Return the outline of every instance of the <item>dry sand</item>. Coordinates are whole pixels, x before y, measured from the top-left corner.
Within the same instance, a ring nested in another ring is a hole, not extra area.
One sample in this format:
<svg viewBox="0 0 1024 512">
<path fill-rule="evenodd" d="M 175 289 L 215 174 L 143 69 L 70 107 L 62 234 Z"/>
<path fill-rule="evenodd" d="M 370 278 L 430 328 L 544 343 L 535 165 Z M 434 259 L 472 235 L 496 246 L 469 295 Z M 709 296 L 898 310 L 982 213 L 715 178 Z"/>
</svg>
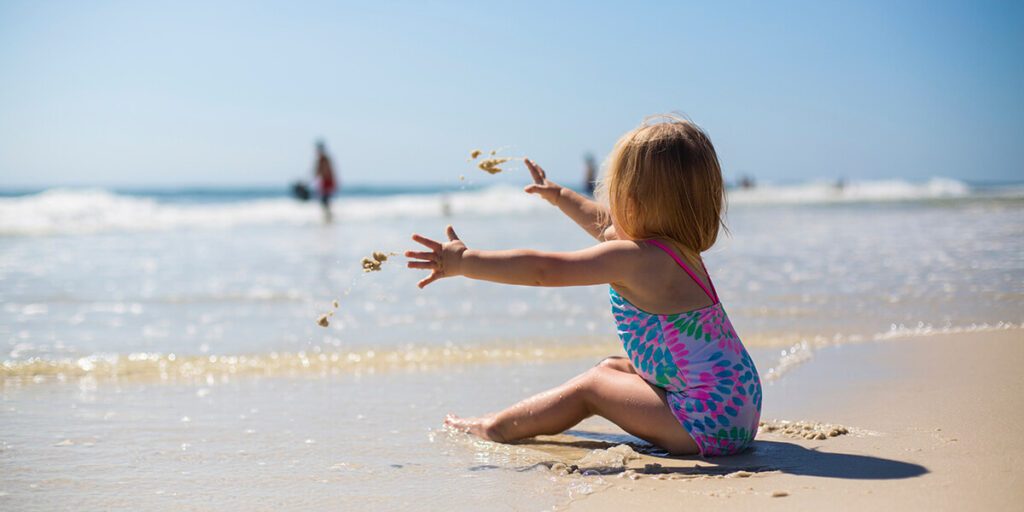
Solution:
<svg viewBox="0 0 1024 512">
<path fill-rule="evenodd" d="M 945 335 L 832 348 L 820 351 L 813 362 L 765 389 L 765 417 L 776 431 L 759 433 L 752 450 L 738 456 L 712 459 L 659 457 L 643 454 L 608 470 L 594 492 L 572 501 L 570 509 L 607 511 L 700 509 L 779 510 L 1020 510 L 1024 504 L 1024 444 L 1016 428 L 1024 418 L 1021 395 L 1024 384 L 1024 331 L 1016 329 L 993 332 Z M 615 432 L 613 425 L 588 420 L 573 434 L 540 438 L 529 446 L 551 454 L 558 461 L 581 459 L 590 449 L 611 447 L 616 443 L 587 441 Z M 808 420 L 808 425 L 828 433 L 843 424 L 847 433 L 808 439 L 785 427 L 781 420 Z"/>
</svg>

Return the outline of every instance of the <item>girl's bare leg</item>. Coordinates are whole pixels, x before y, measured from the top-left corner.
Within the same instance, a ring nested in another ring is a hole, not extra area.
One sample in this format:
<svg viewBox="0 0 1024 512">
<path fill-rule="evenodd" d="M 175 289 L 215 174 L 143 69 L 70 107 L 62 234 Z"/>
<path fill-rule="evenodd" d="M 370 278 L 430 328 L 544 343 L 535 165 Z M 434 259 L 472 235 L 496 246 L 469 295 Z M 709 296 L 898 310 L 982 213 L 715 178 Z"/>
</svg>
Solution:
<svg viewBox="0 0 1024 512">
<path fill-rule="evenodd" d="M 460 418 L 449 415 L 444 424 L 469 432 L 482 438 L 500 442 L 508 442 L 544 434 L 555 434 L 565 431 L 591 415 L 601 415 L 631 434 L 678 455 L 698 453 L 697 445 L 672 413 L 666 401 L 664 391 L 647 383 L 637 374 L 629 372 L 628 360 L 606 359 L 605 361 L 562 385 L 524 400 L 498 413 L 480 418 Z"/>
<path fill-rule="evenodd" d="M 596 366 L 602 366 L 622 372 L 636 374 L 636 370 L 631 363 L 626 357 L 618 356 L 610 356 L 599 362 Z"/>
</svg>

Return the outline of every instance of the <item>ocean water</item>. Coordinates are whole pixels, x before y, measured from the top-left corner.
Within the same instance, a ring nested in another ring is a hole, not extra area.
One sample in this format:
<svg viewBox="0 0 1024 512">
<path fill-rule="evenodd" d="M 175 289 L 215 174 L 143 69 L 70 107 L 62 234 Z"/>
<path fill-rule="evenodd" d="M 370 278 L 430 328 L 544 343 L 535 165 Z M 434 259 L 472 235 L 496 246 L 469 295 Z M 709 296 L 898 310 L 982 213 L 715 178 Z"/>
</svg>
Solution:
<svg viewBox="0 0 1024 512">
<path fill-rule="evenodd" d="M 518 511 L 549 508 L 601 487 L 600 477 L 556 478 L 525 450 L 475 441 L 437 428 L 447 411 L 469 415 L 489 412 L 570 378 L 605 356 L 619 353 L 604 287 L 536 289 L 447 278 L 419 291 L 414 285 L 423 274 L 404 268 L 404 258 L 393 257 L 380 272 L 362 273 L 359 260 L 374 251 L 399 252 L 414 247 L 412 231 L 439 238 L 451 222 L 469 247 L 574 250 L 593 242 L 547 204 L 510 187 L 456 189 L 363 189 L 337 199 L 334 224 L 323 225 L 316 203 L 300 203 L 272 190 L 108 190 L 57 189 L 0 196 L 0 395 L 0 507 L 7 509 L 182 507 L 251 509 L 328 508 L 491 508 L 497 500 Z M 771 407 L 771 383 L 813 362 L 813 351 L 825 345 L 956 330 L 1018 328 L 1024 317 L 1024 187 L 982 187 L 936 178 L 924 183 L 893 181 L 850 183 L 841 191 L 824 182 L 730 191 L 729 233 L 704 257 L 725 305 L 764 377 L 766 409 Z M 316 325 L 318 316 L 334 311 L 327 328 Z"/>
</svg>

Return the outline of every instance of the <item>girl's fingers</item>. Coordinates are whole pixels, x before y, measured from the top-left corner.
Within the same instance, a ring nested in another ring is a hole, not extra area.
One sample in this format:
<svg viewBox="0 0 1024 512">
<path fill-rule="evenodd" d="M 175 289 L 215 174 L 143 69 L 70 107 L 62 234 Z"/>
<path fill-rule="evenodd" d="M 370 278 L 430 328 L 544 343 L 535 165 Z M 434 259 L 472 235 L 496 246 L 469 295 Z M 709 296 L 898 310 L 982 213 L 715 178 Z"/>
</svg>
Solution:
<svg viewBox="0 0 1024 512">
<path fill-rule="evenodd" d="M 431 239 L 422 236 L 418 234 L 413 234 L 412 237 L 413 240 L 435 251 L 441 251 L 441 244 Z"/>
<path fill-rule="evenodd" d="M 455 232 L 452 225 L 448 225 L 446 229 L 446 233 L 450 241 L 455 241 L 460 240 L 456 233 Z"/>
<path fill-rule="evenodd" d="M 525 162 L 531 174 L 531 176 L 535 183 L 539 185 L 543 183 L 543 179 L 544 179 L 542 171 L 529 159 L 524 159 Z"/>
<path fill-rule="evenodd" d="M 417 251 L 410 251 L 405 251 L 404 255 L 409 258 L 414 258 L 424 260 L 433 261 L 437 261 L 437 254 L 433 252 Z"/>
<path fill-rule="evenodd" d="M 440 278 L 444 275 L 438 271 L 434 271 L 426 278 L 420 281 L 417 285 L 421 289 Z"/>
<path fill-rule="evenodd" d="M 438 270 L 438 264 L 433 261 L 411 261 L 407 263 L 407 268 L 418 269 Z"/>
<path fill-rule="evenodd" d="M 539 182 L 542 183 L 546 180 L 546 172 L 541 166 L 534 164 L 536 168 L 541 181 Z"/>
</svg>

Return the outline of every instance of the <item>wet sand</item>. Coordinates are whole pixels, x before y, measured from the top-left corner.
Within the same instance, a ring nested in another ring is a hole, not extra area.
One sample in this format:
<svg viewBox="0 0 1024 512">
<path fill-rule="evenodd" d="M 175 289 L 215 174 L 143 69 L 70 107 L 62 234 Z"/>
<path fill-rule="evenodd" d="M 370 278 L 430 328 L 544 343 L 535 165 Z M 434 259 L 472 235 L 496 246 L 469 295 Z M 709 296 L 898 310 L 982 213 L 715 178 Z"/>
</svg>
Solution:
<svg viewBox="0 0 1024 512">
<path fill-rule="evenodd" d="M 1024 495 L 1024 443 L 1016 428 L 1024 418 L 1020 389 L 1024 388 L 1024 331 L 1015 329 L 995 332 L 939 335 L 933 337 L 834 347 L 818 353 L 816 361 L 766 389 L 764 418 L 777 425 L 780 420 L 802 420 L 847 426 L 848 433 L 819 440 L 788 434 L 782 429 L 759 433 L 752 450 L 739 456 L 715 459 L 657 457 L 643 454 L 604 477 L 606 487 L 575 499 L 568 508 L 580 510 L 663 510 L 678 507 L 761 509 L 898 510 L 1005 510 L 1019 507 Z M 615 433 L 614 425 L 588 421 L 578 429 L 578 435 L 539 439 L 536 448 L 560 453 L 563 460 L 591 449 L 585 438 L 598 432 Z"/>
<path fill-rule="evenodd" d="M 512 353 L 468 352 L 463 359 L 474 364 L 436 363 L 462 357 L 459 351 L 425 353 L 410 369 L 387 354 L 373 354 L 382 361 L 353 372 L 310 354 L 277 371 L 257 363 L 249 373 L 245 361 L 209 361 L 210 367 L 198 366 L 197 358 L 161 362 L 168 379 L 143 369 L 104 379 L 106 371 L 40 383 L 8 380 L 4 417 L 12 426 L 0 452 L 5 478 L 0 508 L 25 509 L 140 507 L 149 510 L 178 510 L 183 500 L 229 510 L 335 508 L 369 505 L 373 509 L 482 510 L 499 500 L 515 499 L 513 510 L 571 509 L 594 510 L 678 509 L 682 506 L 809 509 L 1009 509 L 1023 497 L 1019 465 L 1023 443 L 1011 435 L 1021 415 L 1017 393 L 1024 381 L 1017 370 L 1024 360 L 1020 327 L 999 331 L 932 335 L 827 347 L 765 388 L 764 422 L 779 428 L 759 434 L 750 453 L 717 459 L 667 457 L 601 419 L 588 420 L 567 433 L 510 445 L 483 442 L 436 427 L 446 411 L 485 411 L 554 385 L 594 364 L 599 347 L 561 353 L 542 364 L 522 364 L 536 349 Z M 259 489 L 253 492 L 225 493 L 224 489 Z M 409 390 L 429 390 L 414 400 Z M 193 370 L 207 377 L 187 379 Z"/>
</svg>

